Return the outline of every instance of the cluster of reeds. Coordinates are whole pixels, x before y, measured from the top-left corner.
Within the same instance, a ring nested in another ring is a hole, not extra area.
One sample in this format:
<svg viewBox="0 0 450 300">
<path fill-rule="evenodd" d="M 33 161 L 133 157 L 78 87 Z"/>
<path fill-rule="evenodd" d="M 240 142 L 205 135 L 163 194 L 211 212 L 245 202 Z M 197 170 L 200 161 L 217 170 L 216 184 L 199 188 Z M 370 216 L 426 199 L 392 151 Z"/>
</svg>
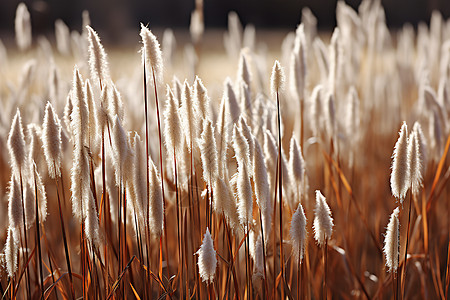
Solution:
<svg viewBox="0 0 450 300">
<path fill-rule="evenodd" d="M 337 25 L 330 38 L 317 34 L 317 21 L 309 9 L 302 10 L 302 23 L 285 38 L 273 61 L 265 46 L 257 44 L 254 26 L 242 27 L 236 14 L 231 12 L 223 43 L 229 58 L 209 52 L 203 24 L 203 1 L 197 0 L 190 27 L 192 42 L 184 46 L 185 69 L 180 64 L 173 31 L 165 30 L 161 48 L 156 36 L 146 25 L 140 25 L 141 58 L 136 54 L 121 54 L 129 68 L 115 69 L 118 58 L 110 60 L 85 11 L 82 32 L 71 31 L 60 19 L 55 24 L 56 50 L 44 36 L 33 42 L 29 12 L 23 3 L 18 6 L 15 25 L 18 53 L 0 43 L 0 167 L 0 240 L 5 244 L 0 259 L 0 292 L 3 299 L 129 298 L 146 299 L 323 299 L 327 298 L 408 299 L 448 299 L 450 246 L 449 218 L 450 78 L 450 23 L 434 12 L 429 26 L 420 23 L 417 30 L 407 24 L 396 33 L 389 31 L 380 1 L 363 0 L 357 12 L 339 0 L 336 11 Z M 203 83 L 212 81 L 210 73 L 219 74 L 224 88 Z M 226 72 L 232 64 L 236 77 Z M 406 124 L 415 124 L 409 134 Z"/>
</svg>

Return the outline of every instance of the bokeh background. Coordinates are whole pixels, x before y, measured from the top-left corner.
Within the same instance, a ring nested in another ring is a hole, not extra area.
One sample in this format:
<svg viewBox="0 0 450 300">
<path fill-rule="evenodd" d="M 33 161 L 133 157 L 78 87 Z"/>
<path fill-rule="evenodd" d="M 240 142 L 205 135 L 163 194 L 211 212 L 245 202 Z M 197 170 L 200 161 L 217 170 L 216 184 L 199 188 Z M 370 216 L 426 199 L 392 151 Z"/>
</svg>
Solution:
<svg viewBox="0 0 450 300">
<path fill-rule="evenodd" d="M 109 42 L 121 42 L 129 30 L 138 28 L 140 22 L 148 24 L 152 27 L 169 27 L 177 29 L 188 28 L 190 20 L 190 15 L 195 5 L 195 0 L 26 0 L 25 3 L 30 10 L 34 34 L 45 34 L 53 30 L 55 19 L 60 18 L 72 29 L 79 29 L 81 25 L 81 12 L 86 9 L 90 12 L 92 24 Z M 243 24 L 253 23 L 257 28 L 268 28 L 293 29 L 300 21 L 301 9 L 307 5 L 318 19 L 319 30 L 331 30 L 335 25 L 335 9 L 337 1 L 333 0 L 204 0 L 205 24 L 206 28 L 224 28 L 227 24 L 227 13 L 233 10 L 237 12 Z M 392 28 L 397 28 L 408 22 L 416 26 L 420 21 L 429 22 L 432 10 L 439 10 L 445 19 L 450 16 L 450 0 L 382 0 L 388 25 Z M 15 10 L 20 1 L 0 0 L 0 33 L 4 34 L 13 31 Z M 359 6 L 361 0 L 349 0 L 345 2 L 355 8 Z"/>
</svg>

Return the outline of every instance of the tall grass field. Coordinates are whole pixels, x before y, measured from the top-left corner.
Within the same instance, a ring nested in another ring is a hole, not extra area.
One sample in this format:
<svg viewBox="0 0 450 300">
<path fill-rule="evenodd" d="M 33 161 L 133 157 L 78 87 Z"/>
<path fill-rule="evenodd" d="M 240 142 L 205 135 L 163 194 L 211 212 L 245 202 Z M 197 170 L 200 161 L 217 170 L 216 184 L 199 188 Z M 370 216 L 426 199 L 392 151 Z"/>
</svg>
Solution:
<svg viewBox="0 0 450 300">
<path fill-rule="evenodd" d="M 300 13 L 302 22 L 290 32 L 259 30 L 252 25 L 242 26 L 237 13 L 230 12 L 226 31 L 204 28 L 203 1 L 198 0 L 187 32 L 136 25 L 129 35 L 130 44 L 124 47 L 108 45 L 92 25 L 87 10 L 81 16 L 83 27 L 71 30 L 61 19 L 55 22 L 55 34 L 36 37 L 31 26 L 32 16 L 23 2 L 17 6 L 14 31 L 0 41 L 0 299 L 431 299 L 449 299 L 450 265 L 450 22 L 434 11 L 429 24 L 406 25 L 396 30 L 388 28 L 381 1 L 364 0 L 356 11 L 340 0 L 336 8 L 337 27 L 330 32 L 318 32 L 315 14 L 306 7 Z"/>
</svg>

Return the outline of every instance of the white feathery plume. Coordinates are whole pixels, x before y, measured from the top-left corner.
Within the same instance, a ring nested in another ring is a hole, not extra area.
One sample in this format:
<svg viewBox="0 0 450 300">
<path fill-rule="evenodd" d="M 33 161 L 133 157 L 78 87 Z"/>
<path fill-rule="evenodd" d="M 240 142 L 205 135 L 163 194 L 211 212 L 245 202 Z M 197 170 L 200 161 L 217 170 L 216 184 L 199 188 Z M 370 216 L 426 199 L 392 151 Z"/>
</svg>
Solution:
<svg viewBox="0 0 450 300">
<path fill-rule="evenodd" d="M 251 171 L 253 171 L 252 165 L 250 159 L 249 143 L 242 133 L 235 124 L 233 130 L 233 148 L 235 152 L 235 156 L 239 166 L 240 168 L 243 164 L 244 165 L 248 171 L 251 167 Z"/>
<path fill-rule="evenodd" d="M 96 146 L 97 137 L 96 133 L 97 127 L 97 121 L 96 116 L 97 118 L 96 106 L 93 91 L 89 80 L 87 79 L 84 86 L 85 87 L 84 92 L 85 90 L 85 101 L 87 105 L 88 111 L 88 132 L 87 130 L 88 135 L 87 140 L 88 138 L 89 146 L 90 150 L 94 153 L 94 149 L 96 149 L 97 144 Z"/>
<path fill-rule="evenodd" d="M 239 217 L 237 211 L 236 203 L 228 181 L 226 181 L 221 177 L 217 177 L 217 178 L 214 184 L 214 210 L 219 214 L 223 212 L 229 224 L 230 228 L 236 230 L 239 224 Z"/>
<path fill-rule="evenodd" d="M 37 171 L 35 164 L 33 162 L 34 175 L 34 179 L 32 185 L 32 190 L 35 196 L 36 190 L 35 192 L 34 184 L 34 180 L 36 181 L 37 191 L 38 195 L 37 195 L 39 206 L 38 205 L 39 213 L 39 219 L 40 223 L 44 223 L 47 217 L 47 196 L 44 184 L 43 183 L 41 177 Z"/>
<path fill-rule="evenodd" d="M 249 166 L 248 166 L 251 177 L 252 175 L 253 170 L 254 150 L 254 137 L 251 131 L 251 130 L 247 124 L 245 118 L 241 116 L 239 120 L 239 125 L 238 129 L 246 140 L 247 140 L 249 149 Z"/>
<path fill-rule="evenodd" d="M 139 135 L 136 133 L 134 136 L 132 144 L 133 144 L 134 153 L 133 174 L 133 181 L 135 196 L 135 201 L 134 206 L 139 215 L 141 221 L 144 225 L 145 216 L 147 216 L 147 212 L 146 201 L 147 197 L 146 193 L 147 189 L 146 182 L 147 178 L 145 174 L 146 165 L 144 152 L 142 148 L 143 144 L 141 140 Z"/>
<path fill-rule="evenodd" d="M 141 23 L 141 29 L 140 34 L 143 44 L 142 53 L 143 57 L 143 61 L 145 61 L 146 74 L 147 78 L 152 78 L 153 74 L 154 74 L 156 80 L 162 83 L 163 69 L 163 65 L 162 54 L 160 49 L 160 45 L 157 39 L 153 33 L 145 26 Z"/>
<path fill-rule="evenodd" d="M 271 84 L 271 93 L 273 98 L 275 98 L 278 92 L 279 94 L 284 87 L 284 83 L 285 79 L 284 70 L 281 66 L 278 60 L 276 60 L 273 66 L 270 80 Z"/>
<path fill-rule="evenodd" d="M 172 66 L 175 55 L 176 49 L 177 48 L 175 36 L 173 30 L 170 28 L 166 28 L 163 33 L 162 41 L 161 45 L 164 65 L 168 66 L 169 68 Z"/>
<path fill-rule="evenodd" d="M 108 90 L 110 94 L 107 94 L 106 103 L 106 107 L 110 122 L 113 122 L 113 120 L 116 115 L 118 116 L 121 123 L 125 122 L 124 121 L 124 113 L 123 104 L 120 93 L 117 89 L 116 85 L 114 83 L 110 82 L 110 87 Z"/>
<path fill-rule="evenodd" d="M 96 116 L 97 122 L 97 129 L 99 136 L 104 128 L 107 126 L 108 122 L 108 115 L 107 106 L 109 94 L 109 90 L 110 88 L 108 84 L 104 85 L 103 85 L 101 94 L 100 99 L 101 99 L 100 104 L 97 108 L 97 118 Z"/>
<path fill-rule="evenodd" d="M 294 136 L 293 135 L 290 142 L 289 165 L 289 174 L 291 179 L 293 191 L 297 194 L 299 198 L 302 192 L 304 176 L 305 176 L 305 163 L 302 154 L 302 150 Z"/>
<path fill-rule="evenodd" d="M 149 160 L 150 164 L 149 169 L 150 174 L 149 179 L 150 179 L 149 202 L 149 224 L 151 233 L 154 237 L 158 237 L 162 234 L 163 228 L 163 221 L 164 211 L 161 186 L 161 181 L 153 162 L 150 157 Z"/>
<path fill-rule="evenodd" d="M 32 123 L 27 125 L 27 133 L 29 145 L 29 161 L 35 163 L 40 171 L 44 171 L 48 168 L 45 166 L 45 157 L 43 152 L 43 148 L 41 136 L 41 130 L 39 125 Z M 33 168 L 33 165 L 31 163 L 30 168 Z"/>
<path fill-rule="evenodd" d="M 110 77 L 106 53 L 98 35 L 90 26 L 86 26 L 88 33 L 89 49 L 88 47 L 89 57 L 89 62 L 91 78 L 94 83 L 98 83 L 100 87 L 108 81 Z"/>
<path fill-rule="evenodd" d="M 57 19 L 55 22 L 55 37 L 58 51 L 63 55 L 69 55 L 71 50 L 71 42 L 70 31 L 68 27 L 61 19 Z"/>
<path fill-rule="evenodd" d="M 86 198 L 87 204 L 86 202 L 85 210 L 86 214 L 85 219 L 85 226 L 84 226 L 86 238 L 95 246 L 98 246 L 100 242 L 100 231 L 99 220 L 97 212 L 95 205 L 95 200 L 91 189 L 87 189 L 85 192 L 87 193 Z"/>
<path fill-rule="evenodd" d="M 227 160 L 226 158 L 227 154 L 228 138 L 228 131 L 226 127 L 226 121 L 227 117 L 226 108 L 226 99 L 223 97 L 221 101 L 219 113 L 218 118 L 216 124 L 216 136 L 218 155 L 218 171 L 220 177 L 224 177 L 224 173 L 227 171 L 225 165 Z"/>
<path fill-rule="evenodd" d="M 6 268 L 9 278 L 13 278 L 17 270 L 18 264 L 18 259 L 19 241 L 18 232 L 15 228 L 9 227 L 7 231 L 8 231 L 5 247 L 4 252 L 5 254 Z"/>
<path fill-rule="evenodd" d="M 230 129 L 229 130 L 231 131 L 231 125 L 237 122 L 241 112 L 240 109 L 235 92 L 234 93 L 233 85 L 230 78 L 228 76 L 225 80 L 223 97 L 226 105 L 227 125 Z"/>
<path fill-rule="evenodd" d="M 276 141 L 271 132 L 266 130 L 265 132 L 264 139 L 264 147 L 265 161 L 266 167 L 268 171 L 269 183 L 272 188 L 275 184 L 276 164 L 278 153 Z"/>
<path fill-rule="evenodd" d="M 319 137 L 322 129 L 323 107 L 322 101 L 322 97 L 323 91 L 324 89 L 322 85 L 317 85 L 313 90 L 313 91 L 310 98 L 311 104 L 311 117 L 312 123 L 311 128 L 313 132 L 313 136 L 315 137 Z"/>
<path fill-rule="evenodd" d="M 61 176 L 60 167 L 61 169 L 62 148 L 61 147 L 61 128 L 60 121 L 52 106 L 48 101 L 45 109 L 44 120 L 42 128 L 42 137 L 44 153 L 48 167 L 49 176 L 52 178 L 59 177 Z"/>
<path fill-rule="evenodd" d="M 253 205 L 252 193 L 252 189 L 249 176 L 248 175 L 247 168 L 245 164 L 239 166 L 237 181 L 238 210 L 238 212 L 240 223 L 244 228 L 248 226 L 252 221 Z"/>
<path fill-rule="evenodd" d="M 192 89 L 193 91 L 192 97 L 195 104 L 195 106 L 200 114 L 197 118 L 201 120 L 202 120 L 211 116 L 209 116 L 209 111 L 210 99 L 207 93 L 207 90 L 202 81 L 197 75 L 194 81 Z"/>
<path fill-rule="evenodd" d="M 411 177 L 410 172 L 410 163 L 408 151 L 408 134 L 406 122 L 403 122 L 401 129 L 399 133 L 399 137 L 395 145 L 393 154 L 392 171 L 390 179 L 390 183 L 393 196 L 399 199 L 402 204 L 410 185 L 410 181 Z"/>
<path fill-rule="evenodd" d="M 252 230 L 249 234 L 249 252 L 254 262 L 252 280 L 255 281 L 256 277 L 260 277 L 264 278 L 264 261 L 261 234 L 257 234 Z"/>
<path fill-rule="evenodd" d="M 189 28 L 191 37 L 194 44 L 196 44 L 200 42 L 202 38 L 204 31 L 203 11 L 201 10 L 195 9 L 191 14 L 190 24 Z"/>
<path fill-rule="evenodd" d="M 72 96 L 72 92 L 69 92 L 66 99 L 66 103 L 64 107 L 63 116 L 63 120 L 66 126 L 66 128 L 69 134 L 72 135 L 73 131 L 71 127 L 72 125 L 72 120 L 71 116 L 73 109 Z"/>
<path fill-rule="evenodd" d="M 336 27 L 333 32 L 330 42 L 329 49 L 330 62 L 329 66 L 328 81 L 328 91 L 333 94 L 337 93 L 336 92 L 336 81 L 338 80 L 337 76 L 339 71 L 338 69 L 339 65 L 338 58 L 339 60 L 339 44 L 340 32 L 339 28 Z"/>
<path fill-rule="evenodd" d="M 84 147 L 75 147 L 73 153 L 73 163 L 71 171 L 71 189 L 72 211 L 74 216 L 76 217 L 80 224 L 84 221 L 85 215 L 84 209 L 85 205 L 85 200 L 86 190 L 90 190 L 90 179 L 89 166 Z"/>
<path fill-rule="evenodd" d="M 326 241 L 330 240 L 331 238 L 333 227 L 334 226 L 332 217 L 331 216 L 331 211 L 327 203 L 325 198 L 318 189 L 316 191 L 316 199 L 315 214 L 313 226 L 314 233 L 314 237 L 317 242 L 320 246 L 324 245 Z"/>
<path fill-rule="evenodd" d="M 173 79 L 172 80 L 172 89 L 173 93 L 178 105 L 181 106 L 182 89 L 182 85 L 178 78 L 174 75 Z"/>
<path fill-rule="evenodd" d="M 182 133 L 182 127 L 178 107 L 173 94 L 171 90 L 169 85 L 167 85 L 167 99 L 166 106 L 164 114 L 164 122 L 165 126 L 164 129 L 165 143 L 167 150 L 169 154 L 169 159 L 173 159 L 174 151 L 176 154 L 180 154 L 183 146 L 182 142 L 184 137 Z"/>
<path fill-rule="evenodd" d="M 187 143 L 190 148 L 193 143 L 196 137 L 195 126 L 194 120 L 195 122 L 195 115 L 193 102 L 192 100 L 191 89 L 186 79 L 183 85 L 181 101 L 181 106 L 183 125 L 185 132 Z"/>
<path fill-rule="evenodd" d="M 246 55 L 246 53 L 250 50 L 245 48 L 241 50 L 239 58 L 238 67 L 237 80 L 238 82 L 243 81 L 250 88 L 251 84 L 252 75 L 248 66 Z"/>
<path fill-rule="evenodd" d="M 201 136 L 201 138 L 197 140 L 199 148 L 201 153 L 201 157 L 203 169 L 203 177 L 206 183 L 211 184 L 218 175 L 218 171 L 217 150 L 215 138 L 214 128 L 210 120 L 205 119 L 203 125 L 203 130 Z"/>
<path fill-rule="evenodd" d="M 413 129 L 409 135 L 408 144 L 408 156 L 410 161 L 411 183 L 411 187 L 413 195 L 418 195 L 419 190 L 422 186 L 422 170 L 423 170 L 420 150 L 419 143 L 417 135 L 417 131 Z"/>
<path fill-rule="evenodd" d="M 202 244 L 198 251 L 195 254 L 199 255 L 198 260 L 198 265 L 200 277 L 201 277 L 203 282 L 207 281 L 207 284 L 211 284 L 214 279 L 215 274 L 217 266 L 217 262 L 216 253 L 211 235 L 207 227 Z"/>
<path fill-rule="evenodd" d="M 244 82 L 240 80 L 239 92 L 240 90 L 240 107 L 242 112 L 249 122 L 250 125 L 252 125 L 252 115 L 253 111 L 252 106 L 253 106 L 252 102 L 251 93 L 250 87 Z"/>
<path fill-rule="evenodd" d="M 290 63 L 290 89 L 292 94 L 296 96 L 300 100 L 304 101 L 304 96 L 306 84 L 307 69 L 306 56 L 306 40 L 304 30 L 304 25 L 300 24 L 297 29 L 295 39 L 294 48 L 291 54 Z"/>
<path fill-rule="evenodd" d="M 389 269 L 389 272 L 397 272 L 398 267 L 399 263 L 400 237 L 400 233 L 399 226 L 400 226 L 398 217 L 399 213 L 399 206 L 393 212 L 390 217 L 388 225 L 386 229 L 385 241 L 383 250 L 386 260 L 386 265 Z"/>
<path fill-rule="evenodd" d="M 29 229 L 34 223 L 36 215 L 35 206 L 35 205 L 34 184 L 32 188 L 28 181 L 25 181 L 23 185 L 23 198 L 25 209 L 26 224 L 26 228 Z"/>
<path fill-rule="evenodd" d="M 20 186 L 20 184 L 13 174 L 9 183 L 8 207 L 9 226 L 15 230 L 19 230 L 23 225 L 23 215 L 22 196 Z"/>
<path fill-rule="evenodd" d="M 307 239 L 306 220 L 305 214 L 301 203 L 299 203 L 297 208 L 295 212 L 292 217 L 291 222 L 290 233 L 292 245 L 292 250 L 297 263 L 300 259 L 300 263 L 302 261 L 306 244 Z"/>
<path fill-rule="evenodd" d="M 122 183 L 121 180 L 124 174 L 124 164 L 129 150 L 127 137 L 126 133 L 123 128 L 119 119 L 118 115 L 116 115 L 113 121 L 113 125 L 111 130 L 112 132 L 112 147 L 113 153 L 112 157 L 115 170 L 115 176 L 116 184 L 118 187 Z"/>
<path fill-rule="evenodd" d="M 422 162 L 422 168 L 421 172 L 423 176 L 424 175 L 426 171 L 428 155 L 427 154 L 427 149 L 426 140 L 420 123 L 419 122 L 415 122 L 413 126 L 413 131 L 417 132 L 416 133 L 416 137 L 418 142 L 419 148 L 420 157 Z"/>
<path fill-rule="evenodd" d="M 14 117 L 9 134 L 7 144 L 10 157 L 11 161 L 13 175 L 14 173 L 19 179 L 20 175 L 21 169 L 23 169 L 25 165 L 26 161 L 26 152 L 24 134 L 23 130 L 22 121 L 19 109 L 18 108 Z"/>
<path fill-rule="evenodd" d="M 73 106 L 72 111 L 70 116 L 72 133 L 74 138 L 74 147 L 83 147 L 87 136 L 89 123 L 89 112 L 84 93 L 83 80 L 79 71 L 77 67 L 75 67 L 74 70 L 73 80 L 72 95 L 71 101 Z"/>
<path fill-rule="evenodd" d="M 20 2 L 16 10 L 15 23 L 15 28 L 16 42 L 18 46 L 21 51 L 27 50 L 31 46 L 32 40 L 32 32 L 30 14 L 25 4 Z"/>
<path fill-rule="evenodd" d="M 254 185 L 255 189 L 256 201 L 261 211 L 262 221 L 263 224 L 264 240 L 267 241 L 270 234 L 273 210 L 269 185 L 268 175 L 264 158 L 263 152 L 259 143 L 255 137 L 254 142 L 255 147 L 253 162 Z"/>
</svg>

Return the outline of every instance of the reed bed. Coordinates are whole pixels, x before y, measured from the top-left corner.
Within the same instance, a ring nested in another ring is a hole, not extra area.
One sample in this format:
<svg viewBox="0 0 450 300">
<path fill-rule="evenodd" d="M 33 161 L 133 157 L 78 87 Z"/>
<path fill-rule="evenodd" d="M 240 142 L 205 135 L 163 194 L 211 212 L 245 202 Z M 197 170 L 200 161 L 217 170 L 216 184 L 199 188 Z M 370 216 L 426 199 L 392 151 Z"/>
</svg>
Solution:
<svg viewBox="0 0 450 300">
<path fill-rule="evenodd" d="M 223 35 L 223 46 L 217 47 L 217 34 L 204 29 L 202 1 L 196 1 L 189 34 L 178 39 L 170 28 L 157 36 L 146 25 L 136 26 L 135 44 L 121 51 L 102 43 L 101 36 L 90 25 L 89 12 L 83 12 L 83 29 L 71 31 L 60 19 L 55 24 L 55 40 L 33 36 L 28 10 L 23 3 L 18 6 L 15 25 L 16 45 L 0 43 L 0 243 L 4 245 L 0 258 L 0 293 L 3 299 L 438 299 L 448 299 L 450 246 L 449 220 L 450 76 L 450 22 L 434 11 L 429 25 L 422 23 L 415 30 L 410 24 L 395 32 L 388 29 L 380 1 L 363 0 L 357 12 L 339 0 L 336 9 L 337 26 L 330 35 L 317 33 L 317 20 L 307 7 L 301 13 L 301 23 L 283 38 L 259 35 L 253 25 L 242 26 L 236 13 L 229 13 L 229 28 Z"/>
</svg>

